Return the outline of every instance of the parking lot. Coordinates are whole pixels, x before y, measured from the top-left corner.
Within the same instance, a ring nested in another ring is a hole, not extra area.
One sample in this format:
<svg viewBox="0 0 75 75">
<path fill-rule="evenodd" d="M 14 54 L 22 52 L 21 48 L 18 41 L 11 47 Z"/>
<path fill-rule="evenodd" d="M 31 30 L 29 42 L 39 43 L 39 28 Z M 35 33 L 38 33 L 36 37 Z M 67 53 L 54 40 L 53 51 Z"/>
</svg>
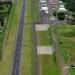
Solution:
<svg viewBox="0 0 75 75">
<path fill-rule="evenodd" d="M 40 0 L 39 3 L 39 7 L 41 19 L 41 23 L 44 24 L 49 24 L 49 12 L 46 0 Z"/>
</svg>

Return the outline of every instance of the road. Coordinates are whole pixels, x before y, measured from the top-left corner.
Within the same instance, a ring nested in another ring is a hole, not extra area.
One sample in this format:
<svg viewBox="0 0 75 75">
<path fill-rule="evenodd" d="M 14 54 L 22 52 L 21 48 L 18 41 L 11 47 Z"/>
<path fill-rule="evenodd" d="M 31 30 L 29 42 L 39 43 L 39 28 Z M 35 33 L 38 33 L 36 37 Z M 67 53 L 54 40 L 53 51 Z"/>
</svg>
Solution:
<svg viewBox="0 0 75 75">
<path fill-rule="evenodd" d="M 57 41 L 56 31 L 55 31 L 55 28 L 54 28 L 58 20 L 55 20 L 55 21 L 50 20 L 50 24 L 51 24 L 51 36 L 52 36 L 52 42 L 53 42 L 53 46 L 55 50 L 56 57 L 58 64 L 61 70 L 61 75 L 69 75 L 69 72 L 67 68 L 65 70 L 66 64 L 65 64 L 64 60 L 61 54 L 59 47 L 58 47 L 58 41 Z M 50 16 L 53 16 L 53 12 L 52 11 L 53 11 L 52 7 L 50 7 L 51 5 L 50 5 L 52 2 L 54 2 L 53 4 L 55 4 L 55 6 L 57 5 L 55 3 L 57 3 L 58 4 L 58 0 L 49 0 L 49 2 L 48 3 L 49 5 L 48 4 L 49 12 L 50 12 Z M 54 1 L 57 1 L 57 2 L 54 2 Z M 50 1 L 51 3 L 49 4 Z M 56 7 L 55 8 L 56 9 Z"/>
<path fill-rule="evenodd" d="M 23 31 L 24 22 L 25 8 L 25 0 L 22 0 L 22 5 L 20 17 L 19 26 L 17 35 L 15 48 L 14 52 L 13 61 L 11 73 L 11 75 L 19 75 L 20 69 L 20 65 L 21 55 L 22 45 Z"/>
<path fill-rule="evenodd" d="M 40 11 L 41 20 L 41 24 L 49 24 L 49 15 L 44 13 L 45 12 Z"/>
</svg>

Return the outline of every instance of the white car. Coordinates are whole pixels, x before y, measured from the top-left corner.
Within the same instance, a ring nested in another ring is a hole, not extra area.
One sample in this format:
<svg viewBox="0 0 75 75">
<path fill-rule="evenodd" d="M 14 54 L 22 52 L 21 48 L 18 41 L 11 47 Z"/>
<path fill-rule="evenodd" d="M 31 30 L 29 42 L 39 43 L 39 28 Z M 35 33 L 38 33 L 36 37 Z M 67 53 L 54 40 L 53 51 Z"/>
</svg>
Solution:
<svg viewBox="0 0 75 75">
<path fill-rule="evenodd" d="M 49 7 L 41 7 L 41 11 L 44 11 L 47 15 L 49 13 L 48 8 Z"/>
<path fill-rule="evenodd" d="M 55 21 L 56 20 L 55 16 L 51 16 L 50 19 L 51 21 Z"/>
</svg>

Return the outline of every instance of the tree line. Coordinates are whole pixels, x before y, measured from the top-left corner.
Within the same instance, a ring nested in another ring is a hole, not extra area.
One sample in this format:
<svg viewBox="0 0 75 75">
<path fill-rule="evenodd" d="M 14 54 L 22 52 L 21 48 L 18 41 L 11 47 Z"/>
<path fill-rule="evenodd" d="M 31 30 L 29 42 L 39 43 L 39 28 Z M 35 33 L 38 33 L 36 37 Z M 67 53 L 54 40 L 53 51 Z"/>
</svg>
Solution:
<svg viewBox="0 0 75 75">
<path fill-rule="evenodd" d="M 69 11 L 75 12 L 75 0 L 61 0 L 66 3 L 65 6 Z"/>
</svg>

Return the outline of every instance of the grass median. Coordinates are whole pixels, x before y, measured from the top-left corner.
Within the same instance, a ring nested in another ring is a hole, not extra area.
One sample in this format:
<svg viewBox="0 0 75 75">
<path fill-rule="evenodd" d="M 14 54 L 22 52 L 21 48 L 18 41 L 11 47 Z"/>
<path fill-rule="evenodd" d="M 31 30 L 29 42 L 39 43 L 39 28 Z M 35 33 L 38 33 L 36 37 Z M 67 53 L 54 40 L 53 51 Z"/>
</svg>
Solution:
<svg viewBox="0 0 75 75">
<path fill-rule="evenodd" d="M 51 40 L 50 36 L 47 31 L 38 31 L 37 33 L 36 31 L 37 35 L 38 45 L 43 46 L 47 46 L 51 45 Z"/>
<path fill-rule="evenodd" d="M 26 2 L 26 6 L 25 19 L 24 31 L 23 36 L 23 42 L 22 55 L 21 69 L 21 73 L 20 71 L 21 75 L 34 75 L 32 74 L 33 72 L 32 58 L 32 47 L 31 40 L 32 42 L 31 38 L 32 40 L 32 34 L 31 36 L 32 30 L 32 0 L 27 0 Z"/>
<path fill-rule="evenodd" d="M 59 70 L 57 62 L 54 61 L 54 59 L 53 55 L 39 55 L 39 62 L 40 60 L 39 64 L 40 62 L 39 67 L 39 75 L 41 74 L 44 75 L 60 75 L 60 70 Z"/>
<path fill-rule="evenodd" d="M 49 27 L 48 30 L 44 31 L 37 31 L 36 33 L 37 35 L 38 45 L 43 46 L 51 46 L 52 45 L 51 32 L 51 27 Z"/>
</svg>

